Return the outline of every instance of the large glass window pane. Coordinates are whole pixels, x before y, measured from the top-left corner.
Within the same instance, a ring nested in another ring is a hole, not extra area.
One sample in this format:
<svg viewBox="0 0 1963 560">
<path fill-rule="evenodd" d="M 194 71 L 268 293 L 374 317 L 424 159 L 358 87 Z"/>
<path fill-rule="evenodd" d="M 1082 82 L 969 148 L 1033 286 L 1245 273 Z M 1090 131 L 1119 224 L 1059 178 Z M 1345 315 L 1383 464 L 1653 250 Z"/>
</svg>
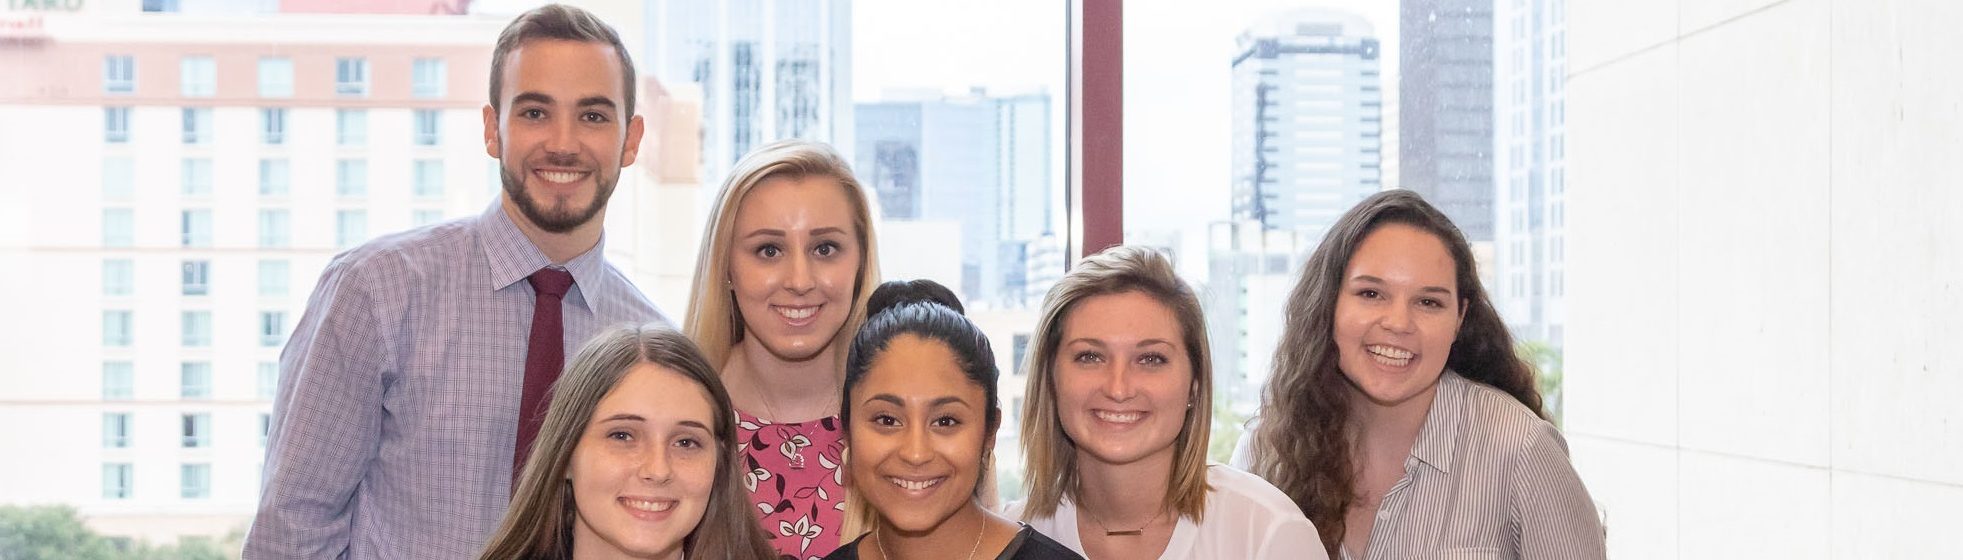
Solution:
<svg viewBox="0 0 1963 560">
<path fill-rule="evenodd" d="M 112 94 L 134 92 L 135 68 L 133 56 L 129 55 L 105 55 L 104 60 L 104 92 Z"/>
<path fill-rule="evenodd" d="M 340 248 L 351 248 L 367 239 L 367 214 L 365 210 L 354 209 L 352 210 L 338 210 L 336 217 L 336 245 Z"/>
<path fill-rule="evenodd" d="M 212 243 L 212 215 L 210 209 L 189 209 L 181 212 L 181 246 L 191 248 L 203 248 L 210 247 Z"/>
<path fill-rule="evenodd" d="M 189 400 L 194 399 L 209 399 L 212 395 L 212 367 L 210 362 L 183 362 L 180 366 L 180 398 Z"/>
<path fill-rule="evenodd" d="M 206 499 L 210 497 L 211 486 L 210 473 L 211 465 L 206 463 L 186 464 L 181 466 L 181 486 L 180 497 L 184 499 Z"/>
<path fill-rule="evenodd" d="M 203 296 L 210 294 L 210 283 L 211 263 L 207 260 L 187 260 L 182 263 L 181 272 L 181 294 L 187 296 Z"/>
<path fill-rule="evenodd" d="M 435 58 L 419 58 L 414 60 L 412 72 L 412 95 L 417 97 L 436 98 L 446 95 L 447 85 L 447 72 L 446 63 L 443 59 Z"/>
<path fill-rule="evenodd" d="M 107 347 L 130 347 L 133 342 L 133 311 L 127 310 L 107 310 L 103 312 L 102 333 L 103 345 Z"/>
<path fill-rule="evenodd" d="M 130 447 L 131 425 L 131 415 L 127 413 L 103 413 L 103 441 L 102 446 L 106 449 L 118 449 Z"/>
<path fill-rule="evenodd" d="M 258 294 L 263 297 L 278 297 L 288 295 L 288 285 L 291 272 L 289 262 L 283 259 L 268 259 L 259 261 L 258 268 Z"/>
<path fill-rule="evenodd" d="M 435 146 L 441 143 L 441 111 L 432 109 L 418 109 L 413 111 L 414 131 L 413 144 L 421 146 Z"/>
<path fill-rule="evenodd" d="M 413 164 L 413 194 L 418 198 L 439 198 L 443 196 L 444 190 L 444 166 L 442 160 L 416 160 Z"/>
<path fill-rule="evenodd" d="M 188 158 L 181 161 L 180 165 L 181 181 L 181 191 L 183 195 L 195 197 L 209 197 L 212 191 L 213 171 L 212 160 L 208 158 Z"/>
<path fill-rule="evenodd" d="M 104 247 L 115 248 L 132 247 L 134 240 L 134 215 L 132 209 L 126 208 L 106 208 L 102 211 L 103 221 L 102 243 Z"/>
<path fill-rule="evenodd" d="M 104 259 L 102 280 L 103 286 L 103 296 L 131 296 L 134 292 L 135 267 L 132 260 L 125 258 Z"/>
<path fill-rule="evenodd" d="M 342 95 L 365 96 L 368 92 L 368 68 L 366 58 L 354 57 L 344 57 L 336 59 L 335 74 L 335 92 Z"/>
<path fill-rule="evenodd" d="M 132 158 L 125 156 L 109 156 L 103 158 L 102 171 L 102 194 L 105 199 L 127 199 L 133 197 L 134 193 L 135 180 L 134 163 Z"/>
<path fill-rule="evenodd" d="M 290 186 L 290 165 L 288 160 L 275 158 L 273 159 L 263 159 L 259 161 L 259 187 L 258 191 L 261 196 L 277 197 L 289 195 Z"/>
<path fill-rule="evenodd" d="M 194 414 L 182 414 L 181 419 L 181 447 L 186 448 L 205 448 L 211 446 L 211 415 L 207 413 L 196 413 Z"/>
<path fill-rule="evenodd" d="M 285 319 L 286 315 L 284 311 L 262 311 L 259 315 L 259 335 L 260 345 L 264 347 L 278 347 L 284 344 L 287 334 L 287 328 Z"/>
<path fill-rule="evenodd" d="M 128 463 L 104 463 L 102 467 L 103 478 L 102 483 L 102 498 L 109 500 L 121 500 L 130 498 L 133 493 L 133 466 Z"/>
<path fill-rule="evenodd" d="M 264 248 L 283 248 L 290 245 L 290 211 L 283 209 L 261 209 L 259 213 L 259 247 Z"/>
<path fill-rule="evenodd" d="M 130 107 L 104 107 L 104 141 L 113 144 L 127 143 L 129 139 L 130 127 Z"/>
<path fill-rule="evenodd" d="M 203 310 L 181 311 L 181 345 L 187 348 L 202 348 L 211 346 L 212 316 L 210 311 Z"/>
<path fill-rule="evenodd" d="M 343 197 L 363 197 L 367 195 L 368 173 L 367 160 L 357 159 L 342 159 L 336 161 L 336 195 Z"/>
<path fill-rule="evenodd" d="M 337 145 L 352 147 L 365 145 L 367 128 L 367 112 L 363 109 L 340 109 L 336 111 Z"/>
<path fill-rule="evenodd" d="M 132 398 L 134 383 L 134 364 L 127 361 L 105 361 L 102 368 L 102 399 L 107 400 L 126 400 Z"/>
<path fill-rule="evenodd" d="M 279 145 L 285 143 L 286 120 L 287 112 L 286 108 L 266 108 L 261 110 L 261 141 L 267 145 Z"/>
<path fill-rule="evenodd" d="M 183 108 L 181 112 L 182 120 L 182 139 L 184 144 L 196 145 L 207 144 L 211 142 L 213 123 L 212 108 Z"/>
</svg>

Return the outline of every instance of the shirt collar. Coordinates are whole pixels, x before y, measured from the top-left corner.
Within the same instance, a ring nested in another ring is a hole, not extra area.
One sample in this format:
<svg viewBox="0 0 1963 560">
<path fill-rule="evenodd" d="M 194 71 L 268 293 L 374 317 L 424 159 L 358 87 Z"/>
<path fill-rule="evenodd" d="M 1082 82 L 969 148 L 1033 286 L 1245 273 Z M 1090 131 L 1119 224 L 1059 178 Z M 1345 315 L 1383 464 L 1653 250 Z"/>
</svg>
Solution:
<svg viewBox="0 0 1963 560">
<path fill-rule="evenodd" d="M 528 239 L 503 209 L 501 196 L 494 199 L 477 221 L 478 242 L 487 259 L 490 284 L 494 292 L 525 280 L 537 270 L 553 265 L 550 259 Z M 595 298 L 587 296 L 602 290 L 611 279 L 605 272 L 604 253 L 605 236 L 603 232 L 601 239 L 589 250 L 561 265 L 574 277 L 574 287 L 568 294 L 567 301 L 574 301 L 597 313 Z"/>
<path fill-rule="evenodd" d="M 1421 462 L 1447 474 L 1451 473 L 1455 465 L 1456 452 L 1467 385 L 1467 381 L 1452 370 L 1446 369 L 1442 373 L 1438 382 L 1433 402 L 1416 442 L 1412 449 L 1411 456 Z"/>
</svg>

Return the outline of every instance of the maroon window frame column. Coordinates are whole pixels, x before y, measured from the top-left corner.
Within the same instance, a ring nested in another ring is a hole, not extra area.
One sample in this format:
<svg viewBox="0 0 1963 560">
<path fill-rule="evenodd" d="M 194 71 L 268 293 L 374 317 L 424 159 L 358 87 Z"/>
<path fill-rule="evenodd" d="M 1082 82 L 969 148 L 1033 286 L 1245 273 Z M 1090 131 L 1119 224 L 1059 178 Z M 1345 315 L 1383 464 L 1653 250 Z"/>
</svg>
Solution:
<svg viewBox="0 0 1963 560">
<path fill-rule="evenodd" d="M 1073 40 L 1070 120 L 1074 170 L 1070 174 L 1077 194 L 1070 202 L 1079 225 L 1069 247 L 1070 262 L 1123 242 L 1123 33 L 1121 0 L 1078 0 L 1074 3 L 1071 36 Z"/>
</svg>

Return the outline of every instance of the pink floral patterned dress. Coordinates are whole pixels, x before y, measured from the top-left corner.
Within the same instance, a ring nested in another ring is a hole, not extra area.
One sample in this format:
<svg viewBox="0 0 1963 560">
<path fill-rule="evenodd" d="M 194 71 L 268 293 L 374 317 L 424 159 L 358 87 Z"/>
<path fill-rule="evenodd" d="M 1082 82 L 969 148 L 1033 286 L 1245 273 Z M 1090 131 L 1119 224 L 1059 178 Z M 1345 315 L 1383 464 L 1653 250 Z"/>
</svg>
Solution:
<svg viewBox="0 0 1963 560">
<path fill-rule="evenodd" d="M 839 532 L 843 522 L 845 500 L 840 463 L 844 447 L 842 426 L 837 415 L 799 423 L 773 423 L 737 409 L 738 442 L 743 445 L 745 484 L 764 530 L 778 553 L 797 560 L 818 560 L 840 546 Z"/>
</svg>

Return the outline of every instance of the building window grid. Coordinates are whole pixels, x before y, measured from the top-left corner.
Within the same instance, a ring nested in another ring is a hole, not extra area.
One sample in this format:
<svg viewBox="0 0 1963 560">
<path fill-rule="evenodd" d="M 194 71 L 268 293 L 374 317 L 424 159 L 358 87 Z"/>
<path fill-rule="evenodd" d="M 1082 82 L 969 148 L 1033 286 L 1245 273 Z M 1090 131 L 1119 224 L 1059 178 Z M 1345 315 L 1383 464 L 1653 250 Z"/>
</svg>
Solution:
<svg viewBox="0 0 1963 560">
<path fill-rule="evenodd" d="M 180 498 L 185 499 L 206 499 L 210 497 L 210 464 L 206 463 L 196 463 L 181 465 L 181 485 Z"/>
<path fill-rule="evenodd" d="M 212 316 L 210 311 L 206 310 L 181 311 L 180 317 L 181 335 L 180 345 L 187 348 L 205 348 L 210 346 L 211 342 Z"/>
<path fill-rule="evenodd" d="M 127 143 L 129 139 L 130 115 L 131 107 L 104 107 L 104 137 L 106 143 Z"/>
<path fill-rule="evenodd" d="M 268 197 L 280 197 L 287 196 L 290 192 L 290 164 L 288 160 L 279 158 L 260 159 L 258 167 L 259 172 L 258 195 Z"/>
<path fill-rule="evenodd" d="M 103 314 L 103 347 L 120 347 L 125 348 L 133 345 L 133 311 L 127 310 L 105 310 Z"/>
<path fill-rule="evenodd" d="M 181 212 L 181 246 L 189 248 L 206 248 L 212 246 L 212 215 L 210 209 L 188 209 Z"/>
<path fill-rule="evenodd" d="M 188 296 L 205 296 L 210 294 L 210 261 L 204 260 L 186 260 L 181 263 L 181 295 Z"/>
<path fill-rule="evenodd" d="M 259 244 L 261 248 L 286 248 L 290 243 L 290 212 L 285 209 L 260 209 L 259 214 Z"/>
<path fill-rule="evenodd" d="M 438 58 L 418 58 L 413 61 L 412 74 L 412 96 L 426 98 L 440 98 L 446 94 L 447 70 L 445 60 Z"/>
<path fill-rule="evenodd" d="M 194 55 L 180 58 L 181 79 L 180 94 L 186 97 L 210 97 L 216 94 L 216 66 L 214 58 L 209 55 Z"/>
<path fill-rule="evenodd" d="M 358 147 L 366 144 L 367 118 L 366 109 L 340 109 L 336 111 L 337 145 L 345 147 Z"/>
<path fill-rule="evenodd" d="M 181 415 L 181 446 L 186 449 L 207 448 L 211 446 L 211 418 L 209 413 L 190 413 Z"/>
<path fill-rule="evenodd" d="M 134 93 L 135 68 L 133 55 L 105 55 L 104 60 L 104 92 L 109 94 L 128 93 Z"/>
<path fill-rule="evenodd" d="M 103 439 L 102 446 L 106 449 L 122 449 L 130 447 L 131 422 L 129 413 L 119 412 L 103 413 Z"/>
<path fill-rule="evenodd" d="M 285 323 L 285 311 L 262 311 L 259 315 L 259 330 L 260 346 L 265 347 L 278 347 L 284 344 L 287 335 Z"/>
<path fill-rule="evenodd" d="M 133 398 L 134 370 L 133 362 L 123 361 L 108 361 L 103 363 L 102 372 L 102 400 L 127 400 Z"/>
<path fill-rule="evenodd" d="M 441 138 L 441 111 L 433 109 L 417 109 L 413 111 L 414 129 L 413 144 L 420 146 L 436 146 L 440 144 Z"/>
<path fill-rule="evenodd" d="M 187 107 L 181 110 L 182 120 L 182 140 L 185 145 L 202 145 L 211 142 L 212 116 L 212 109 Z"/>
<path fill-rule="evenodd" d="M 130 498 L 133 493 L 133 466 L 128 463 L 104 463 L 103 468 L 103 498 L 110 500 L 121 500 Z"/>
<path fill-rule="evenodd" d="M 262 108 L 261 113 L 262 126 L 261 130 L 263 143 L 267 145 L 283 145 L 285 137 L 287 109 L 274 107 L 276 108 Z"/>
<path fill-rule="evenodd" d="M 368 68 L 365 58 L 357 57 L 342 57 L 336 59 L 336 93 L 342 95 L 364 96 L 368 94 Z"/>
<path fill-rule="evenodd" d="M 211 363 L 202 361 L 188 361 L 180 364 L 180 389 L 179 398 L 186 400 L 210 399 L 213 393 L 212 380 L 213 371 Z"/>
<path fill-rule="evenodd" d="M 131 259 L 104 259 L 103 264 L 102 295 L 112 297 L 120 297 L 133 295 L 134 289 L 134 265 Z"/>
<path fill-rule="evenodd" d="M 181 194 L 188 197 L 209 197 L 212 193 L 212 185 L 213 167 L 212 160 L 208 158 L 185 158 L 180 163 Z"/>
</svg>

